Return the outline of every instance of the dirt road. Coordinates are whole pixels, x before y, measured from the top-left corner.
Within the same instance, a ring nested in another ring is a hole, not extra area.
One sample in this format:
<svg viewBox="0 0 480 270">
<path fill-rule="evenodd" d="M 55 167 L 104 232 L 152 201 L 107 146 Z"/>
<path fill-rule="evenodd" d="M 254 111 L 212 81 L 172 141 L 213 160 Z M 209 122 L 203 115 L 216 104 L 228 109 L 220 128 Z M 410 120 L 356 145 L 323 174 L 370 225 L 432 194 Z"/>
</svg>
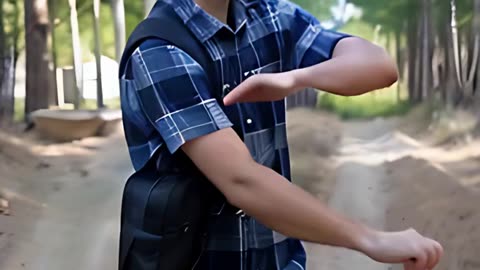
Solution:
<svg viewBox="0 0 480 270">
<path fill-rule="evenodd" d="M 16 171 L 13 177 L 0 177 L 0 185 L 10 198 L 12 216 L 0 216 L 0 269 L 10 270 L 31 269 L 35 270 L 98 269 L 116 269 L 119 217 L 119 208 L 123 184 L 132 169 L 128 159 L 123 140 L 119 135 L 108 139 L 87 140 L 74 147 L 69 145 L 61 147 L 51 146 L 41 152 L 73 152 L 79 155 L 69 155 L 58 158 L 48 155 L 23 167 L 23 171 Z M 43 169 L 38 164 L 49 167 Z M 31 165 L 35 165 L 32 170 Z"/>
<path fill-rule="evenodd" d="M 328 201 L 329 206 L 345 215 L 375 228 L 386 229 L 386 214 L 388 198 L 384 190 L 387 173 L 383 162 L 392 157 L 392 150 L 397 154 L 403 154 L 412 147 L 400 141 L 391 135 L 395 121 L 383 122 L 376 122 L 353 123 L 343 124 L 343 136 L 337 154 L 334 158 L 337 164 L 335 176 L 335 183 Z M 316 270 L 330 269 L 343 270 L 357 269 L 380 270 L 392 269 L 390 265 L 379 264 L 359 253 L 350 250 L 307 244 L 307 248 L 309 252 L 309 269 Z"/>
<path fill-rule="evenodd" d="M 398 120 L 377 120 L 375 121 L 343 123 L 343 135 L 336 154 L 328 160 L 335 162 L 333 181 L 328 179 L 323 179 L 330 190 L 328 205 L 346 215 L 378 229 L 394 231 L 412 227 L 424 234 L 439 240 L 445 247 L 446 255 L 438 269 L 443 270 L 468 270 L 480 269 L 480 260 L 477 255 L 480 245 L 480 179 L 480 144 L 476 143 L 449 150 L 439 147 L 429 147 L 414 139 L 397 129 Z M 309 253 L 308 270 L 345 270 L 355 269 L 375 270 L 404 269 L 398 265 L 379 264 L 358 253 L 342 249 L 306 244 Z"/>
<path fill-rule="evenodd" d="M 379 229 L 400 230 L 412 227 L 441 241 L 446 248 L 446 256 L 438 270 L 480 270 L 480 209 L 480 140 L 465 145 L 451 148 L 428 146 L 399 130 L 397 120 L 378 120 L 342 123 L 328 115 L 302 111 L 289 114 L 289 125 L 294 181 L 327 202 L 330 207 Z M 0 135 L 0 194 L 10 200 L 11 216 L 0 216 L 0 269 L 15 270 L 116 269 L 119 209 L 123 184 L 131 169 L 123 139 L 120 134 L 109 138 L 92 138 L 71 144 L 38 146 L 25 144 L 22 139 L 11 139 L 9 144 L 2 144 Z M 383 270 L 400 268 L 376 263 L 362 255 L 346 250 L 308 244 L 308 270 Z M 18 146 L 10 150 L 12 142 Z"/>
</svg>

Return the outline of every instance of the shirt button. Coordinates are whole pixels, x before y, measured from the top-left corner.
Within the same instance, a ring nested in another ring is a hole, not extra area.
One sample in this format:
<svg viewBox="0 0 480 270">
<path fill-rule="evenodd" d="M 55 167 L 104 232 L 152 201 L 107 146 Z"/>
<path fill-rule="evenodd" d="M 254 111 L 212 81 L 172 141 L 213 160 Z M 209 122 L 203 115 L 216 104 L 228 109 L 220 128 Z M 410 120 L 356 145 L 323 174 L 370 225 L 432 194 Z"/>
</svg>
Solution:
<svg viewBox="0 0 480 270">
<path fill-rule="evenodd" d="M 230 86 L 229 84 L 225 84 L 224 86 L 223 84 L 223 88 L 222 92 L 223 96 L 224 96 L 230 92 Z"/>
<path fill-rule="evenodd" d="M 253 122 L 253 120 L 249 118 L 246 120 L 247 125 L 248 124 L 252 124 Z"/>
</svg>

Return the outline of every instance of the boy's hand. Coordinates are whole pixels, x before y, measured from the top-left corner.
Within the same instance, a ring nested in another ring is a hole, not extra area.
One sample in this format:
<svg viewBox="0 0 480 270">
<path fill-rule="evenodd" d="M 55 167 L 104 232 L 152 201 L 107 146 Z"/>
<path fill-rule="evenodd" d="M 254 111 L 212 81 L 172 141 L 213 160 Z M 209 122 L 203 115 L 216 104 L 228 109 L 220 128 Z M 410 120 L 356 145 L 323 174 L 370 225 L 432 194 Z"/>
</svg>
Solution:
<svg viewBox="0 0 480 270">
<path fill-rule="evenodd" d="M 282 72 L 284 73 L 261 74 L 257 74 L 250 77 L 235 88 L 228 94 L 224 98 L 224 104 L 227 106 L 237 103 L 246 102 L 251 102 L 274 101 L 281 100 L 293 93 L 297 88 L 294 72 Z"/>
<path fill-rule="evenodd" d="M 406 231 L 389 233 L 385 232 L 376 232 L 367 237 L 360 246 L 359 250 L 378 262 L 387 263 L 400 263 L 404 264 L 406 270 L 432 270 L 438 263 L 443 254 L 443 248 L 439 243 L 431 239 L 424 237 L 412 229 Z"/>
</svg>

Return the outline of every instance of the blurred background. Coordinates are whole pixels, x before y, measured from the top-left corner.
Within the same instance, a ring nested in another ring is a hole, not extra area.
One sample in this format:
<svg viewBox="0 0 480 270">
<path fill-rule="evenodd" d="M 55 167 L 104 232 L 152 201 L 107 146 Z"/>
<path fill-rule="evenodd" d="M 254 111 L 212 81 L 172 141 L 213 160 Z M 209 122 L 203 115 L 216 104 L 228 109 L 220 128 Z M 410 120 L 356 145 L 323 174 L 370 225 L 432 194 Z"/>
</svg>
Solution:
<svg viewBox="0 0 480 270">
<path fill-rule="evenodd" d="M 322 21 L 324 27 L 364 37 L 386 48 L 398 64 L 401 79 L 394 86 L 357 97 L 340 97 L 309 89 L 288 98 L 288 128 L 292 159 L 293 181 L 343 214 L 379 229 L 398 230 L 412 227 L 441 241 L 447 251 L 438 270 L 480 270 L 480 226 L 480 0 L 295 0 L 298 4 L 310 11 Z M 132 170 L 123 136 L 119 108 L 118 61 L 127 36 L 156 0 L 0 0 L 0 270 L 35 269 L 61 270 L 68 269 L 116 269 L 120 205 L 123 185 Z M 309 270 L 333 269 L 402 269 L 398 266 L 378 264 L 352 251 L 307 244 Z"/>
</svg>

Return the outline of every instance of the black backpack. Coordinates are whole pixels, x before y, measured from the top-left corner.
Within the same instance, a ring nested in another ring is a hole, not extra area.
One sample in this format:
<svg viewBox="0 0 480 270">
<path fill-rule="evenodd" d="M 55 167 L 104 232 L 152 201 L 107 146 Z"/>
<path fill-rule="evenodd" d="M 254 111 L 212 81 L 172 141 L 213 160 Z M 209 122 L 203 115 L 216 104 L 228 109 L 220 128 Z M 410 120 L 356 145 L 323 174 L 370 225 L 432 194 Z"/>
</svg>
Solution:
<svg viewBox="0 0 480 270">
<path fill-rule="evenodd" d="M 192 270 L 205 247 L 207 232 L 206 226 L 209 215 L 216 207 L 223 206 L 224 198 L 200 172 L 183 173 L 177 172 L 159 173 L 157 161 L 158 156 L 153 156 L 145 167 L 139 170 L 130 177 L 125 186 L 122 203 L 119 266 L 119 270 Z M 165 40 L 186 52 L 202 66 L 210 80 L 211 86 L 221 90 L 215 65 L 205 48 L 188 29 L 170 6 L 158 1 L 148 17 L 138 25 L 129 38 L 120 65 L 120 77 L 125 73 L 129 58 L 136 48 L 145 40 L 155 38 Z"/>
</svg>

